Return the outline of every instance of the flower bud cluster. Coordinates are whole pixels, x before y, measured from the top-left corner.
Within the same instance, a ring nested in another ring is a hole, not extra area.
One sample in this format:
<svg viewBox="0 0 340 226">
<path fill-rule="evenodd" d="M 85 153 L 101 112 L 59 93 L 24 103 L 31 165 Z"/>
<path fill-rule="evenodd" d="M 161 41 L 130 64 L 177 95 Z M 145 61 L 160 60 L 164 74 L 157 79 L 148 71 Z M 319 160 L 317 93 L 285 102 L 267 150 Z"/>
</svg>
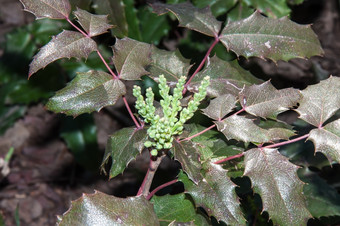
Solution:
<svg viewBox="0 0 340 226">
<path fill-rule="evenodd" d="M 145 122 L 151 124 L 147 131 L 148 135 L 151 139 L 144 143 L 145 147 L 152 148 L 151 155 L 156 156 L 159 150 L 166 149 L 172 148 L 173 136 L 180 134 L 183 132 L 183 124 L 192 117 L 197 109 L 199 104 L 205 98 L 207 88 L 210 83 L 210 79 L 208 76 L 203 79 L 199 88 L 198 93 L 194 93 L 194 98 L 189 102 L 187 107 L 182 109 L 180 101 L 183 97 L 182 93 L 184 88 L 185 80 L 184 76 L 181 77 L 173 90 L 173 95 L 169 95 L 170 88 L 167 84 L 167 82 L 164 76 L 160 74 L 159 79 L 159 92 L 162 98 L 160 102 L 163 112 L 163 118 L 155 114 L 155 107 L 153 106 L 154 96 L 151 88 L 146 89 L 146 100 L 141 94 L 141 88 L 138 86 L 134 86 L 133 91 L 133 95 L 137 98 L 135 107 L 140 115 L 144 118 Z M 179 119 L 177 118 L 180 111 Z"/>
</svg>

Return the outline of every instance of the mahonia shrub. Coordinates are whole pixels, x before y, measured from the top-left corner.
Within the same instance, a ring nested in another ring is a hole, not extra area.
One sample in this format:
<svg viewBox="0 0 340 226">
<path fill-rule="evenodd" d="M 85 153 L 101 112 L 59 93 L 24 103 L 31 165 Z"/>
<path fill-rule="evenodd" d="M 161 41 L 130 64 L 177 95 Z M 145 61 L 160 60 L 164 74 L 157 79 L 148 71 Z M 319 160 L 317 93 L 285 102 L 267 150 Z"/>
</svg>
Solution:
<svg viewBox="0 0 340 226">
<path fill-rule="evenodd" d="M 180 26 L 211 38 L 211 42 L 201 63 L 193 71 L 189 60 L 184 58 L 179 51 L 162 50 L 153 45 L 126 37 L 131 36 L 122 22 L 109 11 L 113 6 L 120 10 L 123 4 L 115 4 L 110 1 L 95 1 L 97 12 L 108 14 L 112 25 L 108 21 L 107 16 L 93 14 L 79 8 L 72 12 L 78 24 L 71 19 L 71 6 L 68 0 L 21 0 L 26 10 L 34 14 L 37 19 L 45 18 L 66 20 L 74 29 L 66 30 L 55 36 L 35 55 L 29 69 L 29 77 L 52 62 L 62 58 L 86 58 L 94 51 L 105 65 L 107 71 L 92 70 L 78 73 L 75 78 L 49 100 L 46 106 L 51 111 L 73 116 L 98 111 L 107 106 L 114 105 L 121 97 L 135 126 L 121 129 L 110 136 L 101 166 L 105 171 L 105 164 L 112 159 L 109 177 L 113 178 L 124 172 L 127 165 L 145 149 L 150 152 L 150 166 L 136 196 L 125 198 L 114 197 L 97 191 L 93 194 L 86 194 L 72 203 L 70 208 L 58 221 L 59 225 L 128 225 L 174 225 L 185 224 L 204 225 L 215 224 L 242 225 L 259 222 L 278 225 L 305 225 L 309 219 L 339 215 L 339 208 L 331 197 L 337 197 L 336 191 L 311 172 L 306 163 L 296 162 L 283 154 L 284 146 L 292 143 L 304 145 L 301 141 L 311 140 L 317 152 L 321 152 L 328 160 L 328 164 L 340 162 L 340 120 L 336 113 L 340 107 L 340 79 L 332 76 L 301 91 L 293 88 L 277 89 L 268 81 L 262 81 L 241 67 L 237 60 L 227 61 L 211 54 L 215 47 L 245 58 L 257 57 L 274 61 L 308 57 L 324 54 L 320 44 L 310 25 L 299 25 L 282 16 L 290 12 L 287 2 L 295 5 L 303 1 L 274 1 L 277 7 L 268 6 L 260 1 L 225 1 L 226 7 L 219 11 L 217 1 L 196 1 L 196 6 L 189 2 L 174 4 L 155 3 L 151 5 L 153 12 L 159 15 L 170 13 L 172 19 L 177 18 Z M 149 191 L 154 175 L 160 163 L 167 155 L 182 164 L 177 178 Z M 109 30 L 116 37 L 112 58 L 113 66 L 108 65 L 93 38 Z M 140 86 L 134 86 L 133 91 L 127 88 L 125 81 L 140 80 L 142 76 L 147 76 L 159 84 L 160 102 L 156 101 L 152 88 L 147 89 L 144 98 Z M 299 121 L 312 128 L 304 134 L 297 134 L 292 125 L 278 119 L 278 115 L 292 110 L 299 114 Z M 175 183 L 183 183 L 185 192 L 171 195 L 155 196 L 156 192 Z M 135 107 L 138 117 L 131 109 L 125 96 L 129 92 L 136 97 Z M 191 119 L 196 113 L 207 117 L 210 126 Z M 228 17 L 225 23 L 215 19 L 223 14 Z M 253 6 L 239 15 L 241 7 Z M 323 193 L 318 192 L 322 184 Z M 130 6 L 131 1 L 123 1 Z"/>
</svg>

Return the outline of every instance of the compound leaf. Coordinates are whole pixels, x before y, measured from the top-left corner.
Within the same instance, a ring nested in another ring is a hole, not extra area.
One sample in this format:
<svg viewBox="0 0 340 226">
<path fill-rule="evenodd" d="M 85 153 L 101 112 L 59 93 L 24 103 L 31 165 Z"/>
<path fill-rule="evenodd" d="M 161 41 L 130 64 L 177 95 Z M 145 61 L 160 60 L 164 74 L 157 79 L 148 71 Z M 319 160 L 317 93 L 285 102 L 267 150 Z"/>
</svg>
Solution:
<svg viewBox="0 0 340 226">
<path fill-rule="evenodd" d="M 289 15 L 291 11 L 288 5 L 287 4 L 286 0 L 245 0 L 245 3 L 250 6 L 252 6 L 264 13 L 270 17 L 274 18 L 278 18 Z"/>
<path fill-rule="evenodd" d="M 179 179 L 184 185 L 186 193 L 190 194 L 195 202 L 196 206 L 203 207 L 209 216 L 214 216 L 219 221 L 223 221 L 229 225 L 245 225 L 245 221 L 240 207 L 240 203 L 236 194 L 235 189 L 236 185 L 231 181 L 227 175 L 227 170 L 225 170 L 219 165 L 212 163 L 207 163 L 206 175 L 205 175 L 203 180 L 202 180 L 196 185 L 189 180 L 187 176 L 183 173 L 179 174 Z"/>
<path fill-rule="evenodd" d="M 244 56 L 247 58 L 254 56 L 262 58 L 268 58 L 274 61 L 281 60 L 287 61 L 293 58 L 301 57 L 302 58 L 324 54 L 318 38 L 309 25 L 299 25 L 291 21 L 287 18 L 275 19 L 263 17 L 259 12 L 256 12 L 247 18 L 242 20 L 228 23 L 222 32 L 220 39 L 226 48 L 233 51 L 238 55 Z"/>
<path fill-rule="evenodd" d="M 157 14 L 163 14 L 168 12 L 172 12 L 177 18 L 179 21 L 179 26 L 185 27 L 196 31 L 212 37 L 217 37 L 221 27 L 221 22 L 217 21 L 215 17 L 212 14 L 209 7 L 204 8 L 202 9 L 198 9 L 188 2 L 183 3 L 171 5 L 159 3 L 152 4 L 152 7 Z"/>
<path fill-rule="evenodd" d="M 129 162 L 135 159 L 137 155 L 141 153 L 144 147 L 144 143 L 147 137 L 147 133 L 145 129 L 128 128 L 124 128 L 111 135 L 109 138 L 101 166 L 101 170 L 105 172 L 105 165 L 108 161 L 111 156 L 112 160 L 112 164 L 109 175 L 110 175 L 110 179 L 116 176 L 124 171 Z"/>
<path fill-rule="evenodd" d="M 107 15 L 98 15 L 92 14 L 84 10 L 77 8 L 77 9 L 78 10 L 74 11 L 74 14 L 77 18 L 79 23 L 89 36 L 96 36 L 107 32 L 107 30 L 113 27 L 112 25 L 108 24 L 107 17 Z"/>
<path fill-rule="evenodd" d="M 210 101 L 210 103 L 207 108 L 206 108 L 202 110 L 204 114 L 211 118 L 215 120 L 220 120 L 229 113 L 230 113 L 235 106 L 236 102 L 236 98 L 233 95 L 229 94 L 224 94 L 226 95 L 219 96 L 216 98 Z"/>
<path fill-rule="evenodd" d="M 287 158 L 283 156 L 275 149 L 262 149 L 256 148 L 245 152 L 245 160 L 244 158 L 245 167 L 244 176 L 248 176 L 251 180 L 254 191 L 261 196 L 263 205 L 263 210 L 269 212 L 269 217 L 273 220 L 274 224 L 281 225 L 306 225 L 308 219 L 312 217 L 306 207 L 306 206 L 303 194 L 303 187 L 304 183 L 297 177 L 297 170 L 299 167 L 289 162 Z"/>
<path fill-rule="evenodd" d="M 265 118 L 276 118 L 278 114 L 283 112 L 296 105 L 298 101 L 301 97 L 300 92 L 296 89 L 290 88 L 278 90 L 268 81 L 259 85 L 253 85 L 249 87 L 245 87 L 240 93 L 239 96 L 240 102 L 242 106 L 248 113 Z"/>
<path fill-rule="evenodd" d="M 340 119 L 337 120 L 332 122 L 321 128 L 311 130 L 308 139 L 309 139 L 314 143 L 315 147 L 315 151 L 323 153 L 328 159 L 331 164 L 332 162 L 333 161 L 340 162 Z"/>
<path fill-rule="evenodd" d="M 126 88 L 122 81 L 118 80 L 112 78 L 112 76 L 104 72 L 98 71 L 90 71 L 85 73 L 78 73 L 76 77 L 64 88 L 56 93 L 56 95 L 49 100 L 47 104 L 48 109 L 57 113 L 61 112 L 70 115 L 76 116 L 83 113 L 89 113 L 94 111 L 98 111 L 104 107 L 110 105 L 114 105 L 119 98 L 126 93 Z"/>
<path fill-rule="evenodd" d="M 175 159 L 181 163 L 183 170 L 187 173 L 189 178 L 196 184 L 197 184 L 202 180 L 201 169 L 202 168 L 200 160 L 199 152 L 195 148 L 191 141 L 184 141 L 180 142 L 174 141 L 173 144 L 173 150 Z"/>
<path fill-rule="evenodd" d="M 64 31 L 56 36 L 54 36 L 50 42 L 41 48 L 41 50 L 34 57 L 30 65 L 29 72 L 29 77 L 36 72 L 42 68 L 55 61 L 62 58 L 69 58 L 74 57 L 78 59 L 82 58 L 87 58 L 90 53 L 97 50 L 97 46 L 95 41 L 88 37 L 84 37 L 81 33 L 77 32 L 64 30 Z"/>
<path fill-rule="evenodd" d="M 173 51 L 168 51 L 159 49 L 153 46 L 152 51 L 151 57 L 152 59 L 150 64 L 147 69 L 150 73 L 150 77 L 154 79 L 159 77 L 159 75 L 164 75 L 168 82 L 176 82 L 182 76 L 187 76 L 188 73 L 191 67 L 189 59 L 185 59 L 181 54 L 179 50 Z"/>
<path fill-rule="evenodd" d="M 20 0 L 23 5 L 25 10 L 35 15 L 37 19 L 45 18 L 58 19 L 67 19 L 71 11 L 71 6 L 68 0 Z"/>
<path fill-rule="evenodd" d="M 330 78 L 326 79 L 315 85 L 308 86 L 305 90 L 301 91 L 302 95 L 302 100 L 299 102 L 300 104 L 296 111 L 300 114 L 300 118 L 309 123 L 317 127 L 321 126 L 327 120 L 340 108 L 340 92 L 339 94 L 340 86 L 340 78 L 331 76 Z"/>
<path fill-rule="evenodd" d="M 167 225 L 171 223 L 171 222 L 175 220 L 178 222 L 189 222 L 194 221 L 195 225 L 210 225 L 206 218 L 196 212 L 196 208 L 191 201 L 185 198 L 185 193 L 173 195 L 157 196 L 153 196 L 151 200 L 154 206 L 154 208 L 161 225 Z"/>
<path fill-rule="evenodd" d="M 115 36 L 122 38 L 123 37 L 128 36 L 128 24 L 126 18 L 125 9 L 125 5 L 123 1 L 124 0 L 94 0 L 94 2 L 93 9 L 94 7 L 96 13 L 102 15 L 108 15 L 111 24 L 115 25 L 117 26 L 112 29 L 111 28 L 111 33 Z"/>
<path fill-rule="evenodd" d="M 122 39 L 117 39 L 115 45 L 112 47 L 114 55 L 113 57 L 113 61 L 121 79 L 130 80 L 138 80 L 141 76 L 149 73 L 144 68 L 152 61 L 150 56 L 151 52 L 151 46 L 146 43 L 140 42 L 127 38 Z"/>
<path fill-rule="evenodd" d="M 191 82 L 188 87 L 188 90 L 191 91 L 198 89 L 200 83 L 205 76 L 210 76 L 210 84 L 207 90 L 209 96 L 213 96 L 216 97 L 228 93 L 237 96 L 242 89 L 244 85 L 250 85 L 259 83 L 261 81 L 255 77 L 248 71 L 244 69 L 238 64 L 237 60 L 230 62 L 224 61 L 215 56 L 208 60 L 204 70 L 198 73 Z"/>
<path fill-rule="evenodd" d="M 250 119 L 237 115 L 233 115 L 221 121 L 215 121 L 218 130 L 222 132 L 226 137 L 228 139 L 233 139 L 244 142 L 263 143 L 272 142 L 276 140 L 280 140 L 282 139 L 287 140 L 295 133 L 289 129 L 280 127 L 266 129 L 262 128 L 254 123 L 252 119 Z"/>
<path fill-rule="evenodd" d="M 157 217 L 154 211 L 153 206 L 144 196 L 121 198 L 108 195 L 98 191 L 93 194 L 85 194 L 80 198 L 72 202 L 70 209 L 62 216 L 58 223 L 59 226 L 76 225 L 104 225 L 108 226 L 121 225 L 159 225 Z"/>
</svg>

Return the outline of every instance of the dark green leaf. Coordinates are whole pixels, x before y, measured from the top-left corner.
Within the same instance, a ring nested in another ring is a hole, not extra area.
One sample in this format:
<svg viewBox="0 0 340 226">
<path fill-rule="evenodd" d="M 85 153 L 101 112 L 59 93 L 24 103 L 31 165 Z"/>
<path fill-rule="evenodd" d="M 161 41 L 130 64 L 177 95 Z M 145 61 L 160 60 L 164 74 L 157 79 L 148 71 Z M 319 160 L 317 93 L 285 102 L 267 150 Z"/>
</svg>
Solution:
<svg viewBox="0 0 340 226">
<path fill-rule="evenodd" d="M 122 39 L 117 39 L 115 44 L 112 48 L 114 53 L 113 60 L 115 66 L 118 72 L 121 79 L 128 80 L 138 80 L 143 75 L 149 74 L 144 68 L 152 61 L 150 56 L 151 52 L 151 46 L 145 43 L 136 41 L 128 38 Z"/>
<path fill-rule="evenodd" d="M 69 15 L 71 10 L 71 6 L 68 0 L 20 0 L 21 2 L 24 6 L 25 10 L 35 15 L 37 19 L 45 18 L 58 19 L 63 19 L 68 18 Z"/>
<path fill-rule="evenodd" d="M 109 30 L 113 26 L 107 23 L 107 15 L 98 15 L 92 14 L 84 10 L 77 8 L 77 10 L 73 12 L 74 14 L 77 18 L 79 23 L 89 36 L 96 36 L 107 32 L 108 28 Z"/>
<path fill-rule="evenodd" d="M 85 10 L 89 10 L 90 6 L 90 5 L 92 2 L 92 0 L 69 0 L 72 7 L 72 10 L 75 10 L 77 7 L 82 9 Z"/>
<path fill-rule="evenodd" d="M 175 159 L 181 163 L 183 170 L 187 173 L 189 178 L 196 184 L 197 184 L 202 180 L 202 176 L 200 171 L 202 167 L 201 165 L 199 152 L 198 152 L 194 146 L 191 141 L 184 141 L 180 142 L 174 141 L 173 144 L 173 150 Z"/>
<path fill-rule="evenodd" d="M 227 49 L 234 51 L 237 55 L 241 55 L 247 58 L 254 56 L 262 58 L 268 58 L 274 61 L 281 60 L 287 61 L 293 58 L 304 58 L 324 54 L 318 38 L 309 25 L 299 25 L 291 21 L 287 18 L 277 19 L 267 18 L 263 16 L 258 12 L 255 12 L 254 14 L 247 18 L 240 21 L 230 22 L 223 30 L 220 39 Z"/>
<path fill-rule="evenodd" d="M 225 135 L 227 139 L 234 139 L 240 141 L 246 142 L 261 143 L 265 143 L 283 139 L 287 140 L 295 133 L 289 129 L 285 128 L 274 128 L 264 129 L 255 124 L 254 124 L 253 120 L 237 115 L 233 115 L 221 121 L 216 121 L 215 123 L 219 131 L 220 131 Z"/>
<path fill-rule="evenodd" d="M 300 105 L 296 111 L 300 114 L 300 118 L 309 123 L 317 127 L 321 126 L 327 120 L 340 108 L 340 97 L 339 93 L 340 87 L 340 78 L 332 76 L 326 80 L 324 80 L 319 83 L 315 85 L 308 86 L 305 90 L 301 91 L 302 95 L 302 99 L 299 103 Z"/>
<path fill-rule="evenodd" d="M 311 130 L 308 139 L 312 141 L 314 141 L 313 142 L 315 146 L 315 151 L 323 153 L 328 159 L 331 164 L 332 162 L 333 161 L 340 162 L 340 119 L 337 120 L 332 122 L 321 128 Z"/>
<path fill-rule="evenodd" d="M 278 18 L 289 15 L 291 11 L 286 2 L 286 0 L 246 0 L 244 1 L 247 5 L 252 6 L 259 10 L 260 12 L 265 14 L 273 18 Z"/>
<path fill-rule="evenodd" d="M 83 113 L 89 113 L 94 111 L 98 111 L 106 106 L 114 105 L 119 98 L 126 93 L 126 88 L 122 81 L 118 80 L 112 78 L 112 76 L 104 72 L 98 71 L 90 71 L 86 73 L 80 73 L 64 88 L 56 93 L 56 95 L 49 100 L 47 104 L 48 109 L 57 113 L 61 112 L 70 115 L 76 116 Z"/>
<path fill-rule="evenodd" d="M 80 198 L 72 202 L 70 209 L 62 216 L 58 223 L 61 226 L 69 226 L 100 225 L 104 226 L 125 225 L 159 225 L 156 214 L 154 212 L 152 204 L 143 196 L 124 198 L 119 198 L 105 194 L 96 190 L 94 194 L 85 194 Z"/>
<path fill-rule="evenodd" d="M 97 46 L 94 40 L 90 38 L 84 37 L 81 33 L 72 31 L 68 31 L 64 30 L 63 32 L 59 34 L 55 37 L 47 44 L 43 47 L 41 49 L 35 56 L 33 60 L 30 65 L 29 76 L 30 76 L 36 72 L 40 69 L 43 68 L 52 62 L 58 59 L 65 58 L 69 58 L 74 57 L 78 59 L 83 58 L 81 57 L 87 58 L 90 53 L 97 50 Z"/>
<path fill-rule="evenodd" d="M 237 60 L 230 62 L 224 61 L 215 56 L 208 60 L 208 63 L 204 70 L 197 74 L 189 85 L 188 88 L 189 91 L 193 91 L 198 88 L 202 79 L 206 76 L 210 76 L 210 85 L 207 91 L 209 96 L 213 96 L 216 97 L 225 94 L 231 94 L 238 97 L 238 94 L 242 89 L 244 85 L 250 85 L 259 83 L 261 81 L 255 77 L 249 72 L 244 69 L 238 64 Z"/>
<path fill-rule="evenodd" d="M 211 8 L 212 14 L 216 17 L 217 17 L 224 14 L 229 10 L 233 8 L 237 2 L 237 0 L 193 0 L 194 5 L 199 8 L 203 8 L 208 6 Z"/>
<path fill-rule="evenodd" d="M 229 113 L 230 113 L 235 106 L 236 102 L 236 98 L 233 95 L 229 94 L 224 94 L 226 95 L 219 96 L 216 98 L 210 101 L 210 103 L 207 108 L 206 108 L 202 110 L 204 114 L 211 118 L 215 120 L 220 120 Z"/>
<path fill-rule="evenodd" d="M 238 4 L 228 12 L 227 17 L 228 15 L 228 22 L 237 21 L 238 21 L 245 18 L 249 17 L 250 15 L 254 13 L 254 8 L 250 7 L 243 1 L 239 2 L 238 3 Z"/>
<path fill-rule="evenodd" d="M 195 202 L 196 206 L 200 206 L 203 207 L 209 216 L 213 216 L 219 221 L 223 221 L 230 225 L 245 225 L 245 220 L 240 207 L 240 203 L 236 194 L 235 189 L 236 185 L 228 178 L 227 173 L 221 166 L 213 163 L 207 163 L 206 175 L 205 175 L 203 180 L 196 185 L 189 180 L 187 176 L 183 172 L 179 176 L 179 180 L 183 182 L 185 189 L 186 193 L 190 194 Z"/>
<path fill-rule="evenodd" d="M 94 3 L 93 8 L 94 8 L 96 13 L 102 15 L 108 15 L 109 20 L 110 24 L 116 25 L 118 27 L 113 28 L 111 31 L 113 35 L 122 38 L 128 35 L 128 26 L 124 9 L 125 7 L 123 0 L 94 0 Z"/>
<path fill-rule="evenodd" d="M 306 204 L 303 195 L 303 187 L 304 183 L 297 177 L 297 170 L 299 167 L 291 163 L 275 149 L 262 149 L 256 148 L 245 152 L 245 169 L 244 176 L 248 176 L 251 180 L 254 191 L 261 196 L 263 205 L 263 210 L 269 212 L 269 217 L 273 220 L 274 224 L 283 225 L 306 225 L 308 220 L 311 216 L 306 207 Z"/>
<path fill-rule="evenodd" d="M 137 155 L 141 153 L 144 147 L 144 143 L 147 137 L 146 129 L 127 128 L 123 128 L 112 135 L 109 138 L 103 160 L 102 159 L 101 169 L 105 172 L 104 164 L 105 165 L 111 156 L 112 160 L 112 165 L 110 171 L 110 178 L 112 178 L 123 172 L 126 167 L 129 163 L 131 161 L 135 159 Z"/>
<path fill-rule="evenodd" d="M 284 89 L 278 90 L 268 81 L 259 85 L 253 85 L 249 87 L 245 87 L 239 94 L 240 102 L 242 106 L 248 113 L 265 118 L 271 118 L 275 119 L 277 116 L 279 114 L 290 109 L 291 107 L 295 106 L 301 97 L 299 90 L 291 88 Z"/>
<path fill-rule="evenodd" d="M 315 173 L 311 172 L 307 167 L 303 169 L 298 171 L 300 177 L 303 181 L 307 183 L 304 187 L 304 195 L 306 198 L 307 208 L 311 213 L 313 217 L 318 218 L 322 217 L 339 216 L 340 214 L 340 196 L 336 189 L 327 184 L 326 181 L 321 178 Z"/>
<path fill-rule="evenodd" d="M 196 208 L 190 200 L 186 199 L 184 193 L 173 195 L 157 196 L 153 196 L 151 202 L 154 206 L 154 208 L 161 225 L 167 225 L 173 221 L 182 222 L 188 222 L 192 221 L 195 223 L 192 225 L 209 225 L 209 224 L 206 218 L 196 212 Z"/>
<path fill-rule="evenodd" d="M 212 37 L 217 37 L 221 27 L 221 22 L 217 21 L 215 17 L 211 13 L 210 9 L 208 7 L 203 9 L 199 9 L 195 7 L 189 2 L 184 2 L 186 3 L 182 3 L 174 5 L 169 5 L 160 3 L 156 3 L 152 5 L 154 11 L 158 14 L 163 14 L 168 12 L 172 12 L 179 20 L 179 26 L 185 27 L 196 31 Z"/>
<path fill-rule="evenodd" d="M 164 75 L 168 82 L 176 82 L 182 76 L 187 76 L 188 73 L 191 67 L 189 59 L 185 59 L 178 50 L 174 51 L 168 51 L 159 49 L 153 46 L 152 48 L 152 52 L 151 56 L 152 60 L 150 64 L 147 69 L 150 73 L 150 77 L 154 79 L 158 79 L 159 75 Z"/>
<path fill-rule="evenodd" d="M 142 38 L 140 30 L 140 22 L 137 16 L 138 10 L 134 7 L 135 1 L 133 0 L 123 0 L 125 7 L 125 11 L 126 19 L 128 26 L 128 37 L 136 40 L 143 41 Z"/>
</svg>

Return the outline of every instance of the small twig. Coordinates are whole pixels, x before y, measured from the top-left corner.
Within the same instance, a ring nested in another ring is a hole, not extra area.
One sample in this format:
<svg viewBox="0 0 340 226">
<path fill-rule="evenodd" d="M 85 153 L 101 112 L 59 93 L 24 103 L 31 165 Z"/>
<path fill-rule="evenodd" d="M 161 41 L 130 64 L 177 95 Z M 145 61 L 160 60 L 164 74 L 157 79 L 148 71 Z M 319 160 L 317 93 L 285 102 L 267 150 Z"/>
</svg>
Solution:
<svg viewBox="0 0 340 226">
<path fill-rule="evenodd" d="M 122 97 L 126 107 L 130 116 L 134 122 L 137 128 L 140 128 L 141 126 L 136 119 L 131 110 L 125 96 Z"/>
<path fill-rule="evenodd" d="M 86 37 L 88 38 L 92 38 L 77 26 L 68 18 L 66 18 L 67 22 L 70 24 L 77 30 Z"/>
<path fill-rule="evenodd" d="M 244 154 L 245 153 L 242 153 L 232 156 L 226 158 L 218 161 L 214 162 L 215 164 L 219 164 L 233 159 L 242 157 Z"/>
<path fill-rule="evenodd" d="M 217 126 L 215 124 L 205 129 L 198 133 L 186 138 L 182 140 L 178 141 L 179 142 L 190 140 L 193 138 L 198 136 L 214 128 L 215 127 Z"/>
<path fill-rule="evenodd" d="M 310 134 L 306 134 L 300 137 L 298 137 L 294 139 L 278 143 L 262 147 L 263 148 L 273 148 L 281 146 L 292 143 L 302 140 L 308 137 L 309 135 Z"/>
<path fill-rule="evenodd" d="M 150 158 L 149 167 L 144 179 L 141 186 L 138 191 L 137 196 L 142 195 L 145 197 L 146 197 L 149 195 L 149 191 L 155 174 L 157 169 L 161 162 L 166 156 L 165 154 L 164 154 L 154 159 L 154 157 L 150 155 Z"/>
<path fill-rule="evenodd" d="M 162 189 L 175 183 L 178 182 L 178 179 L 174 179 L 174 180 L 168 182 L 161 185 L 156 188 L 151 192 L 150 193 L 146 198 L 148 200 L 150 200 L 155 193 Z"/>
<path fill-rule="evenodd" d="M 183 91 L 183 95 L 184 94 L 186 93 L 188 84 L 190 84 L 191 81 L 194 77 L 201 69 L 205 63 L 210 54 L 212 50 L 219 41 L 219 37 L 215 37 L 215 40 L 210 47 L 207 52 L 205 56 L 198 67 L 195 71 L 191 76 L 187 82 L 186 81 L 185 87 Z"/>
</svg>

